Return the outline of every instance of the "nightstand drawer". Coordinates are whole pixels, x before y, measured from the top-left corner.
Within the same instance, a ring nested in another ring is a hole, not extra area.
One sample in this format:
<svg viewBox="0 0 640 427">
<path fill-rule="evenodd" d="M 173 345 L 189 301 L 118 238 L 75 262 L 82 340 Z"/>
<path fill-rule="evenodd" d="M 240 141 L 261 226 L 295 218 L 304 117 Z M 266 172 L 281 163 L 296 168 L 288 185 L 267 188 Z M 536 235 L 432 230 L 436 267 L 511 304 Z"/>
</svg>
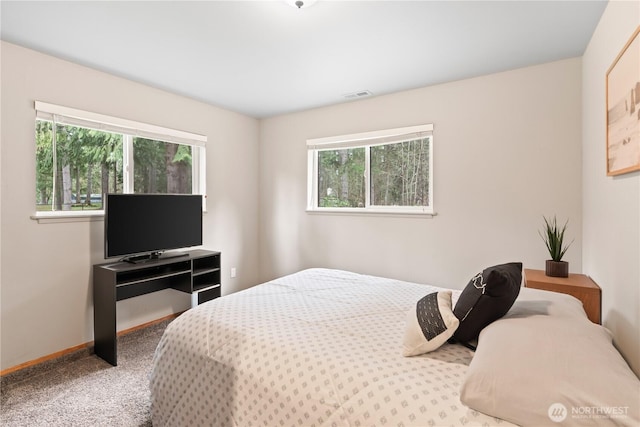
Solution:
<svg viewBox="0 0 640 427">
<path fill-rule="evenodd" d="M 592 279 L 585 275 L 581 274 L 569 274 L 569 277 L 565 278 L 546 276 L 544 271 L 540 270 L 525 269 L 527 284 L 526 286 L 531 288 L 557 292 L 571 295 L 580 300 L 588 317 L 592 322 L 601 324 L 601 289 Z"/>
</svg>

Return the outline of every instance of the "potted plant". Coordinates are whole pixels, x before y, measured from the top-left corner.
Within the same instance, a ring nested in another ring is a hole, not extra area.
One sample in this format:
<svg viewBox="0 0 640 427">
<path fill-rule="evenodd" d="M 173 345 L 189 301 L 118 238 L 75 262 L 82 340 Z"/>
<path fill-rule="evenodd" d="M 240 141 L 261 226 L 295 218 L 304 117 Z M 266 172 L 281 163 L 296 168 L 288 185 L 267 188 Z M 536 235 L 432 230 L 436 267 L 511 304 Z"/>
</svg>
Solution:
<svg viewBox="0 0 640 427">
<path fill-rule="evenodd" d="M 546 261 L 545 274 L 552 277 L 568 277 L 568 262 L 561 260 L 572 242 L 564 246 L 564 237 L 567 226 L 568 219 L 562 227 L 558 226 L 555 215 L 551 220 L 544 217 L 545 227 L 543 231 L 539 233 L 545 243 L 551 257 L 551 259 Z"/>
</svg>

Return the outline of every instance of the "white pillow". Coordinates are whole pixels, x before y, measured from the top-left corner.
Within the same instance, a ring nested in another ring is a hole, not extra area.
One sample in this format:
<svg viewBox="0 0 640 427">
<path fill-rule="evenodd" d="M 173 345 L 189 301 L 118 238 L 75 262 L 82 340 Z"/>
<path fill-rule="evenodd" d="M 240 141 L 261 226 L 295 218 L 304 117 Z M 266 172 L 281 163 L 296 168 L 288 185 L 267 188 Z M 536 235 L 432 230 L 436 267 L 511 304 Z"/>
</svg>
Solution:
<svg viewBox="0 0 640 427">
<path fill-rule="evenodd" d="M 432 293 L 427 295 L 418 301 L 415 307 L 408 311 L 403 342 L 403 356 L 413 356 L 423 354 L 437 349 L 451 337 L 459 325 L 459 321 L 452 311 L 452 291 L 441 291 Z"/>
<path fill-rule="evenodd" d="M 640 382 L 614 347 L 610 335 L 606 329 L 589 321 L 575 299 L 566 295 L 543 291 L 532 292 L 525 288 L 507 315 L 484 328 L 480 334 L 477 349 L 468 369 L 460 397 L 462 403 L 477 411 L 524 426 L 555 425 L 640 426 Z"/>
</svg>

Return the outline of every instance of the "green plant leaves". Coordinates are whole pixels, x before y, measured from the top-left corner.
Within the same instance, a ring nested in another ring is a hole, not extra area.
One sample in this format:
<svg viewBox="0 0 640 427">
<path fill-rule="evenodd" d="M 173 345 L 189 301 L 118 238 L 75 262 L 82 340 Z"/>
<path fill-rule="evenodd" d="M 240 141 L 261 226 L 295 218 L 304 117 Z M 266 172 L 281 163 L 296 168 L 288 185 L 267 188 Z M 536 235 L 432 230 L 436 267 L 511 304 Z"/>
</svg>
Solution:
<svg viewBox="0 0 640 427">
<path fill-rule="evenodd" d="M 567 246 L 563 246 L 564 242 L 564 238 L 568 222 L 568 219 L 562 227 L 558 226 L 557 220 L 555 216 L 550 220 L 543 216 L 545 227 L 542 231 L 538 231 L 545 244 L 553 261 L 561 261 L 568 248 L 573 243 L 573 239 Z"/>
</svg>

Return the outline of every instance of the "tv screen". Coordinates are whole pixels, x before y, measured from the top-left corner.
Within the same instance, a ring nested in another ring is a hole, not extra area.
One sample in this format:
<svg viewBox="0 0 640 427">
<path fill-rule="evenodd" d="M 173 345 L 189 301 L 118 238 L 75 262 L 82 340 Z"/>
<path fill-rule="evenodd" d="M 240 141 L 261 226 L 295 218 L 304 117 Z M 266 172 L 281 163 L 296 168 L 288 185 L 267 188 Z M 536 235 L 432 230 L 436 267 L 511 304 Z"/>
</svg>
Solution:
<svg viewBox="0 0 640 427">
<path fill-rule="evenodd" d="M 202 195 L 168 194 L 107 194 L 105 202 L 104 232 L 105 258 L 152 254 L 155 258 L 160 253 L 166 250 L 202 245 Z"/>
</svg>

